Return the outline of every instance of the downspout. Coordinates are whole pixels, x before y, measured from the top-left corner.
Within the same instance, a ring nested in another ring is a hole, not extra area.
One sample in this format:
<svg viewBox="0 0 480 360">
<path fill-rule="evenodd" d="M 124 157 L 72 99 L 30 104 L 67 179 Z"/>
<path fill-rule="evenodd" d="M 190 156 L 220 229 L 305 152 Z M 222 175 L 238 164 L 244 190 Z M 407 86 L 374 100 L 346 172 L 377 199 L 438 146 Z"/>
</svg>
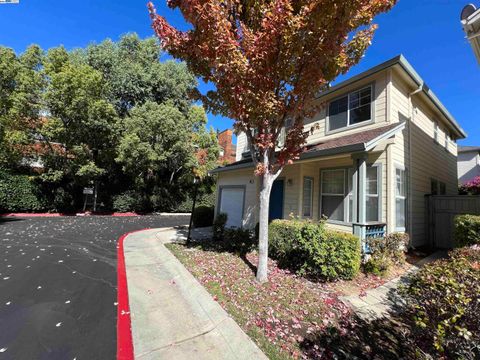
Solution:
<svg viewBox="0 0 480 360">
<path fill-rule="evenodd" d="M 412 169 L 412 132 L 411 130 L 414 119 L 414 112 L 415 114 L 412 98 L 415 95 L 423 91 L 424 83 L 422 82 L 417 89 L 412 92 L 408 94 L 409 102 L 409 107 L 408 130 L 408 161 L 407 174 L 408 178 L 407 201 L 408 217 L 406 229 L 409 233 L 410 237 L 410 246 L 413 238 L 413 231 L 412 224 L 413 220 L 412 207 L 412 175 L 411 177 Z"/>
</svg>

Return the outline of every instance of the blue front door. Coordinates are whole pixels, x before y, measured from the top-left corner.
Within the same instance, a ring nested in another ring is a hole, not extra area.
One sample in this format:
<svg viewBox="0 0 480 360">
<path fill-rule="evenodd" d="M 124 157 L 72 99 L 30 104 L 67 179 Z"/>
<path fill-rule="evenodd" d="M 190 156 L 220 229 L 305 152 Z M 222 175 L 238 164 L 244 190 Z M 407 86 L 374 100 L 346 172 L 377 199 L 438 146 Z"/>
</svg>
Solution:
<svg viewBox="0 0 480 360">
<path fill-rule="evenodd" d="M 283 214 L 284 186 L 284 179 L 274 181 L 271 192 L 269 206 L 269 222 L 275 219 L 279 219 L 283 218 Z"/>
</svg>

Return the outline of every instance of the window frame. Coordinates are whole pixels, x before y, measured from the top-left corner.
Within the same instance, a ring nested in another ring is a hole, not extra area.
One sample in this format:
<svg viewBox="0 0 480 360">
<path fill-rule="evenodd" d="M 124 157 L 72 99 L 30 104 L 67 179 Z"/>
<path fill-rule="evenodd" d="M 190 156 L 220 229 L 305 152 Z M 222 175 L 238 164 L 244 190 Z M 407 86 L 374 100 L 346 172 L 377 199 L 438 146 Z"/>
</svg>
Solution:
<svg viewBox="0 0 480 360">
<path fill-rule="evenodd" d="M 327 112 L 326 119 L 326 124 L 325 128 L 326 130 L 325 134 L 332 134 L 350 129 L 367 125 L 373 123 L 375 118 L 375 81 L 364 86 L 354 89 L 336 97 L 329 100 L 327 105 L 326 112 Z M 370 105 L 370 119 L 354 124 L 350 125 L 350 94 L 361 91 L 367 88 L 370 88 L 370 94 L 371 98 Z M 336 129 L 330 130 L 330 103 L 345 97 L 347 97 L 347 125 Z"/>
<path fill-rule="evenodd" d="M 322 206 L 322 198 L 324 195 L 331 196 L 342 196 L 338 194 L 323 193 L 323 173 L 325 172 L 342 170 L 344 174 L 344 189 L 343 200 L 344 202 L 343 221 L 339 220 L 328 219 L 327 223 L 352 226 L 351 225 L 356 222 L 352 215 L 352 221 L 350 221 L 350 214 L 353 214 L 353 210 L 350 206 L 350 197 L 351 195 L 353 200 L 354 178 L 355 171 L 354 167 L 349 166 L 347 167 L 339 167 L 320 169 L 320 184 L 318 207 L 319 218 L 323 217 Z M 382 221 L 383 183 L 382 185 L 383 168 L 382 163 L 371 163 L 366 165 L 368 167 L 375 167 L 377 170 L 377 188 L 378 208 L 378 220 L 367 222 L 368 223 L 376 223 Z M 351 191 L 349 191 L 349 182 L 351 185 Z"/>
<path fill-rule="evenodd" d="M 408 224 L 408 215 L 407 217 L 408 209 L 408 182 L 407 178 L 408 174 L 405 166 L 397 164 L 393 167 L 395 168 L 395 181 L 394 186 L 395 196 L 395 231 L 401 232 L 405 232 L 407 228 Z M 405 227 L 398 226 L 397 219 L 397 199 L 400 199 L 404 201 L 404 205 L 405 211 L 404 215 L 405 221 Z M 405 196 L 397 195 L 397 170 L 403 171 L 404 175 L 404 188 Z"/>
<path fill-rule="evenodd" d="M 336 168 L 332 168 L 320 169 L 320 178 L 319 205 L 318 203 L 319 211 L 319 220 L 323 216 L 322 207 L 322 199 L 324 195 L 329 196 L 343 196 L 343 202 L 347 196 L 346 193 L 348 191 L 346 181 L 347 177 L 346 173 L 348 173 L 348 167 L 338 167 Z M 343 183 L 344 192 L 343 195 L 337 194 L 323 193 L 323 176 L 325 172 L 339 171 L 340 170 L 344 171 L 343 172 L 344 185 Z M 343 213 L 343 220 L 327 219 L 328 224 L 329 223 L 342 225 L 349 224 L 345 219 L 349 220 L 347 219 L 347 210 L 344 204 Z"/>
<path fill-rule="evenodd" d="M 377 194 L 367 194 L 366 189 L 365 190 L 365 198 L 372 197 L 372 196 L 377 198 L 377 205 L 378 209 L 377 220 L 373 221 L 365 221 L 368 223 L 381 222 L 382 220 L 382 182 L 383 168 L 381 163 L 375 163 L 371 164 L 367 164 L 367 171 L 369 167 L 370 168 L 376 168 L 377 174 Z"/>
<path fill-rule="evenodd" d="M 440 132 L 438 121 L 436 120 L 434 120 L 434 142 L 438 144 L 439 144 L 439 130 Z"/>
<path fill-rule="evenodd" d="M 302 214 L 302 218 L 307 218 L 312 219 L 313 217 L 313 208 L 314 188 L 314 178 L 310 176 L 305 176 L 303 177 L 302 190 L 302 210 L 301 208 Z M 310 194 L 309 205 L 310 215 L 305 215 L 305 202 L 304 204 L 305 196 L 305 182 L 306 180 L 311 182 Z"/>
</svg>

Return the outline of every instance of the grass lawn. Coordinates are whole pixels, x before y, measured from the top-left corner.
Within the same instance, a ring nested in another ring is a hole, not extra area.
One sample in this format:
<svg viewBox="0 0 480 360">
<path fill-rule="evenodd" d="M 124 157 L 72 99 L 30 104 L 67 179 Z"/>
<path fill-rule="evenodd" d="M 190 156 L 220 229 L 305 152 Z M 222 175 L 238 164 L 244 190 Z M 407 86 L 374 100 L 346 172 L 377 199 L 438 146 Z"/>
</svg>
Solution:
<svg viewBox="0 0 480 360">
<path fill-rule="evenodd" d="M 404 347 L 406 340 L 400 327 L 389 320 L 381 320 L 367 323 L 354 316 L 349 308 L 338 299 L 344 292 L 351 293 L 372 286 L 377 286 L 385 280 L 375 277 L 362 275 L 353 280 L 334 283 L 322 283 L 309 281 L 278 267 L 274 261 L 269 261 L 269 283 L 259 285 L 255 280 L 255 265 L 257 261 L 257 254 L 253 252 L 243 255 L 223 251 L 221 243 L 210 241 L 189 245 L 179 244 L 166 244 L 170 250 L 200 282 L 258 345 L 270 359 L 311 359 L 350 358 L 354 354 L 362 359 L 407 357 Z"/>
</svg>

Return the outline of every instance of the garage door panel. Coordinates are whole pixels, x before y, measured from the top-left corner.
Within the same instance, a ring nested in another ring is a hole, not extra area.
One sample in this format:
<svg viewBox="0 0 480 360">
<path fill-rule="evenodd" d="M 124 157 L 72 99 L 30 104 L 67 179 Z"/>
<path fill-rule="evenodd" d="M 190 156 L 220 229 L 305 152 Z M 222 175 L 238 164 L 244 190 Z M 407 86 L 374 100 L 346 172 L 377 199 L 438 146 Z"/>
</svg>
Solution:
<svg viewBox="0 0 480 360">
<path fill-rule="evenodd" d="M 230 188 L 223 188 L 221 191 L 221 196 L 220 201 L 219 212 L 226 213 L 228 217 L 226 225 L 228 227 L 242 227 L 243 211 L 244 200 L 245 192 L 245 188 L 235 187 Z"/>
</svg>

